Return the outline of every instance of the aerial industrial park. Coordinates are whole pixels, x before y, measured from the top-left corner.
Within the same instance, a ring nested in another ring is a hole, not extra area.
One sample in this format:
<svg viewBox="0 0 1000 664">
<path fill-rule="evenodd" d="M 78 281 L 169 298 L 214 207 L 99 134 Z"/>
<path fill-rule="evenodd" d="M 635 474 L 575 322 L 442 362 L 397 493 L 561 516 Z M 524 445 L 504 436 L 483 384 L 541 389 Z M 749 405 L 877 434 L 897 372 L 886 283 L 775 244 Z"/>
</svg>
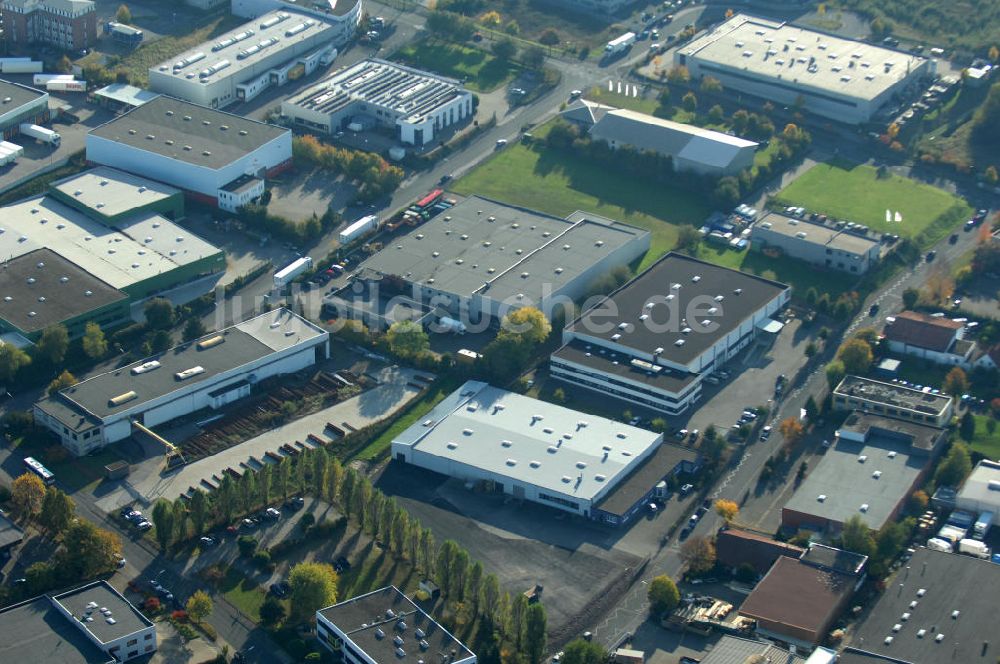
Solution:
<svg viewBox="0 0 1000 664">
<path fill-rule="evenodd" d="M 660 0 L 183 0 L 0 0 L 0 662 L 84 663 L 621 664 L 931 664 L 998 660 L 989 590 L 1000 576 L 1000 401 L 1000 50 L 1000 13 L 989 7 L 966 11 L 941 0 L 863 2 Z"/>
</svg>

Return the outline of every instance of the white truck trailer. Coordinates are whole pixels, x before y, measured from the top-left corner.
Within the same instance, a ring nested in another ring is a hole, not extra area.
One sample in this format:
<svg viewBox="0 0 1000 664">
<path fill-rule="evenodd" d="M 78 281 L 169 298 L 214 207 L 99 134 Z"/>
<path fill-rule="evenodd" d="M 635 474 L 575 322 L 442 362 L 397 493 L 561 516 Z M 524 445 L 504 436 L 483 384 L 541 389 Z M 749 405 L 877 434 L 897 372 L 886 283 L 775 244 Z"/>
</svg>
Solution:
<svg viewBox="0 0 1000 664">
<path fill-rule="evenodd" d="M 32 60 L 26 57 L 15 57 L 11 58 L 0 58 L 0 73 L 39 73 L 43 71 L 43 62 Z"/>
<path fill-rule="evenodd" d="M 297 277 L 311 268 L 313 264 L 312 258 L 308 256 L 304 256 L 297 259 L 274 274 L 274 284 L 275 288 L 282 288 Z"/>
<path fill-rule="evenodd" d="M 605 47 L 605 57 L 609 58 L 614 57 L 622 53 L 632 46 L 636 41 L 636 34 L 632 32 L 628 32 L 615 39 L 608 42 Z"/>
<path fill-rule="evenodd" d="M 441 317 L 437 323 L 439 332 L 444 333 L 451 333 L 461 335 L 466 333 L 466 326 L 459 320 L 448 317 Z"/>
<path fill-rule="evenodd" d="M 33 124 L 23 122 L 20 126 L 20 133 L 25 136 L 35 139 L 40 142 L 49 144 L 55 147 L 59 147 L 61 140 L 61 135 L 50 129 Z"/>
<path fill-rule="evenodd" d="M 58 79 L 50 81 L 46 84 L 46 89 L 49 91 L 72 92 L 87 92 L 87 82 L 83 80 L 69 79 Z"/>
<path fill-rule="evenodd" d="M 960 540 L 958 547 L 959 552 L 974 556 L 978 558 L 986 559 L 990 559 L 990 549 L 984 542 L 968 538 Z"/>
<path fill-rule="evenodd" d="M 43 86 L 54 80 L 74 80 L 74 75 L 70 74 L 58 74 L 45 73 L 41 74 L 33 74 L 33 86 Z"/>
<path fill-rule="evenodd" d="M 340 232 L 339 237 L 339 241 L 342 246 L 350 243 L 364 236 L 377 229 L 379 221 L 377 215 L 368 215 L 359 219 Z"/>
</svg>

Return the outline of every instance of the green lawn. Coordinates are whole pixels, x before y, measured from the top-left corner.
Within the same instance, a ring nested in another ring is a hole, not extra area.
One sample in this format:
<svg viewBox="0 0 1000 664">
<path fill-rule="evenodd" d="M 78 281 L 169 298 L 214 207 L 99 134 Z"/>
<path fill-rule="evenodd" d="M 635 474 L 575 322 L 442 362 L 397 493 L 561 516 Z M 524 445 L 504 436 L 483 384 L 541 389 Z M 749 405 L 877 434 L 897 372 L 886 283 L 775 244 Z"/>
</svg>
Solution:
<svg viewBox="0 0 1000 664">
<path fill-rule="evenodd" d="M 965 219 L 972 211 L 971 207 L 961 199 L 941 189 L 896 175 L 879 178 L 875 168 L 869 166 L 824 163 L 817 165 L 799 177 L 777 195 L 777 199 L 782 203 L 802 206 L 812 211 L 867 225 L 877 232 L 890 232 L 914 239 L 921 245 L 928 245 L 944 236 L 960 221 Z M 886 209 L 902 214 L 902 222 L 885 222 Z"/>
<path fill-rule="evenodd" d="M 973 451 L 981 453 L 987 458 L 995 460 L 1000 459 L 1000 424 L 994 420 L 995 425 L 991 433 L 988 427 L 988 423 L 992 418 L 988 415 L 974 415 L 976 426 L 975 434 L 971 443 L 971 447 Z"/>
<path fill-rule="evenodd" d="M 234 567 L 229 567 L 219 588 L 227 600 L 249 618 L 255 622 L 259 620 L 259 610 L 266 598 L 265 590 L 245 576 Z"/>
<path fill-rule="evenodd" d="M 593 101 L 618 108 L 622 108 L 652 115 L 659 109 L 660 105 L 656 98 L 648 98 L 641 95 L 638 97 L 609 91 L 606 83 L 601 86 L 595 86 L 588 91 L 585 97 L 588 101 Z"/>
<path fill-rule="evenodd" d="M 463 195 L 478 194 L 560 216 L 583 210 L 650 230 L 652 234 L 651 249 L 640 266 L 642 270 L 675 245 L 679 224 L 699 226 L 712 210 L 697 194 L 679 188 L 653 185 L 610 171 L 602 165 L 578 159 L 546 148 L 536 142 L 534 146 L 512 145 L 455 183 L 452 189 Z"/>
<path fill-rule="evenodd" d="M 425 39 L 403 47 L 393 55 L 392 59 L 418 68 L 427 70 L 443 75 L 464 80 L 466 88 L 479 92 L 488 92 L 511 80 L 518 71 L 518 65 L 500 60 L 484 51 L 457 44 Z"/>
</svg>

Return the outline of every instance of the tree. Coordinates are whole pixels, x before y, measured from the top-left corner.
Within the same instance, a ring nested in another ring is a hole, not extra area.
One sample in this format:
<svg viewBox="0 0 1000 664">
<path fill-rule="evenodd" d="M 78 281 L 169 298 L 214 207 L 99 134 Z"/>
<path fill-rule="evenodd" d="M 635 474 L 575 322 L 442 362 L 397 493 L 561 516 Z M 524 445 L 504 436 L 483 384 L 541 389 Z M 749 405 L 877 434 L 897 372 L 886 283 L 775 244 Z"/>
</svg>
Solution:
<svg viewBox="0 0 1000 664">
<path fill-rule="evenodd" d="M 116 12 L 116 21 L 120 23 L 127 24 L 131 24 L 133 19 L 131 12 L 129 8 L 126 4 L 121 4 L 118 8 Z"/>
<path fill-rule="evenodd" d="M 534 344 L 542 343 L 549 335 L 552 329 L 551 324 L 541 311 L 534 307 L 523 307 L 505 316 L 503 320 L 502 329 L 509 333 L 518 335 L 521 339 Z"/>
<path fill-rule="evenodd" d="M 190 515 L 194 530 L 195 536 L 201 536 L 205 530 L 209 515 L 209 500 L 207 494 L 200 489 L 195 489 L 190 498 Z"/>
<path fill-rule="evenodd" d="M 680 554 L 681 558 L 687 566 L 690 572 L 697 574 L 702 574 L 708 572 L 714 568 L 716 561 L 716 551 L 714 543 L 709 537 L 695 537 L 687 540 L 681 548 Z"/>
<path fill-rule="evenodd" d="M 539 664 L 542 660 L 546 647 L 546 637 L 547 619 L 544 607 L 541 603 L 533 603 L 527 609 L 525 623 L 524 650 L 527 655 L 530 664 Z"/>
<path fill-rule="evenodd" d="M 539 43 L 548 46 L 555 46 L 559 44 L 561 40 L 558 33 L 554 30 L 550 28 L 546 28 L 541 34 L 538 39 Z"/>
<path fill-rule="evenodd" d="M 40 512 L 46 493 L 46 487 L 40 478 L 33 474 L 25 473 L 15 479 L 11 487 L 11 499 L 20 514 L 29 518 Z"/>
<path fill-rule="evenodd" d="M 983 175 L 983 179 L 989 184 L 995 186 L 1000 180 L 1000 174 L 997 169 L 995 165 L 988 165 L 984 170 Z"/>
<path fill-rule="evenodd" d="M 203 590 L 196 590 L 189 598 L 185 606 L 187 612 L 190 618 L 196 623 L 200 623 L 212 613 L 213 607 L 213 602 L 210 596 Z"/>
<path fill-rule="evenodd" d="M 912 288 L 908 288 L 903 291 L 902 296 L 903 305 L 907 309 L 911 309 L 916 306 L 920 296 L 919 290 Z"/>
<path fill-rule="evenodd" d="M 189 342 L 204 336 L 207 332 L 207 328 L 198 317 L 190 317 L 183 328 L 182 336 L 183 342 Z"/>
<path fill-rule="evenodd" d="M 560 661 L 564 664 L 603 664 L 608 661 L 608 653 L 600 644 L 580 638 L 578 638 L 566 645 L 563 652 L 563 656 Z"/>
<path fill-rule="evenodd" d="M 72 60 L 65 54 L 61 56 L 61 57 L 56 67 L 57 71 L 63 74 L 68 74 L 72 73 L 72 69 L 73 65 Z"/>
<path fill-rule="evenodd" d="M 456 542 L 452 540 L 445 540 L 439 549 L 436 561 L 436 570 L 437 580 L 440 587 L 445 594 L 450 597 L 452 594 L 452 584 L 453 560 L 459 548 Z"/>
<path fill-rule="evenodd" d="M 287 499 L 289 492 L 292 468 L 292 463 L 291 458 L 286 456 L 282 460 L 278 465 L 275 480 L 275 489 L 281 496 L 283 501 Z M 346 505 L 344 511 L 349 511 Z"/>
<path fill-rule="evenodd" d="M 483 581 L 484 570 L 482 564 L 478 561 L 474 561 L 469 568 L 466 578 L 466 587 L 464 593 L 464 597 L 475 604 L 479 604 L 481 590 Z"/>
<path fill-rule="evenodd" d="M 988 57 L 991 62 L 996 63 L 1000 60 L 1000 50 L 995 44 L 989 48 L 988 53 Z"/>
<path fill-rule="evenodd" d="M 117 535 L 107 530 L 98 527 L 86 519 L 76 519 L 67 529 L 63 536 L 63 548 L 57 556 L 57 563 L 61 568 L 66 578 L 83 580 L 113 570 L 121 552 L 121 542 Z"/>
<path fill-rule="evenodd" d="M 844 523 L 841 535 L 841 546 L 845 550 L 871 557 L 875 551 L 875 540 L 871 530 L 862 519 L 860 515 L 854 514 L 847 519 Z"/>
<path fill-rule="evenodd" d="M 76 384 L 79 381 L 67 370 L 63 370 L 56 378 L 51 381 L 47 389 L 47 394 L 52 395 L 64 389 Z"/>
<path fill-rule="evenodd" d="M 964 440 L 971 442 L 975 435 L 975 430 L 976 426 L 974 417 L 970 411 L 966 411 L 959 422 L 959 436 Z"/>
<path fill-rule="evenodd" d="M 653 578 L 650 583 L 647 594 L 651 609 L 656 613 L 662 614 L 671 612 L 679 605 L 680 599 L 680 593 L 673 579 L 666 575 L 660 575 Z"/>
<path fill-rule="evenodd" d="M 68 331 L 64 325 L 60 324 L 57 324 L 46 327 L 36 344 L 36 350 L 39 355 L 47 359 L 51 364 L 56 365 L 62 362 L 65 356 L 69 346 L 69 336 Z"/>
<path fill-rule="evenodd" d="M 541 70 L 545 61 L 545 50 L 539 46 L 533 45 L 525 49 L 522 55 L 522 61 L 525 66 L 533 70 Z"/>
<path fill-rule="evenodd" d="M 956 398 L 968 392 L 970 388 L 970 382 L 964 370 L 960 367 L 956 366 L 951 369 L 946 376 L 943 383 L 943 389 L 946 393 L 951 395 Z"/>
<path fill-rule="evenodd" d="M 971 471 L 972 466 L 969 448 L 963 443 L 955 442 L 945 457 L 939 465 L 935 474 L 935 484 L 939 486 L 946 486 L 957 487 Z"/>
<path fill-rule="evenodd" d="M 502 37 L 493 44 L 492 51 L 493 53 L 499 60 L 504 62 L 509 61 L 515 58 L 518 50 L 516 45 L 510 37 Z"/>
<path fill-rule="evenodd" d="M 292 615 L 301 620 L 310 617 L 319 609 L 334 604 L 337 598 L 338 575 L 332 566 L 328 564 L 315 562 L 302 562 L 292 568 L 289 577 L 289 583 L 291 587 L 291 603 Z"/>
<path fill-rule="evenodd" d="M 690 112 L 694 112 L 697 108 L 698 101 L 696 95 L 692 91 L 688 91 L 682 98 L 682 105 L 684 109 Z"/>
<path fill-rule="evenodd" d="M 825 371 L 828 385 L 831 391 L 842 381 L 846 374 L 844 363 L 839 360 L 834 360 L 827 365 Z"/>
<path fill-rule="evenodd" d="M 172 542 L 175 525 L 175 518 L 173 508 L 170 502 L 164 499 L 159 499 L 155 504 L 152 511 L 152 521 L 156 531 L 156 538 L 160 546 L 162 551 L 166 551 Z"/>
<path fill-rule="evenodd" d="M 12 344 L 4 344 L 0 345 L 0 381 L 7 383 L 13 381 L 18 372 L 21 368 L 30 364 L 31 358 L 26 352 Z"/>
<path fill-rule="evenodd" d="M 727 523 L 733 521 L 739 512 L 739 506 L 735 501 L 723 499 L 715 500 L 714 506 L 715 510 Z"/>
<path fill-rule="evenodd" d="M 708 114 L 708 118 L 711 122 L 716 124 L 721 123 L 724 117 L 724 111 L 720 104 L 715 104 L 709 109 Z"/>
<path fill-rule="evenodd" d="M 779 431 L 784 438 L 788 447 L 793 447 L 800 442 L 804 434 L 804 427 L 797 417 L 789 417 L 781 421 L 779 427 Z"/>
<path fill-rule="evenodd" d="M 421 325 L 413 321 L 406 320 L 394 322 L 385 334 L 391 351 L 403 357 L 411 357 L 421 354 L 429 349 L 429 338 Z"/>
<path fill-rule="evenodd" d="M 489 621 L 495 620 L 495 609 L 499 600 L 500 594 L 500 590 L 498 578 L 495 574 L 488 574 L 483 581 L 479 599 L 479 604 L 486 613 L 486 616 Z"/>
<path fill-rule="evenodd" d="M 274 596 L 268 595 L 259 609 L 259 616 L 262 624 L 269 626 L 277 625 L 286 616 L 286 611 L 283 604 Z"/>
<path fill-rule="evenodd" d="M 493 10 L 485 13 L 480 16 L 479 20 L 484 26 L 495 28 L 501 25 L 502 21 L 502 18 L 499 12 Z"/>
<path fill-rule="evenodd" d="M 669 83 L 682 83 L 687 84 L 690 80 L 690 73 L 686 66 L 680 65 L 671 68 L 666 76 Z"/>
<path fill-rule="evenodd" d="M 700 89 L 705 92 L 719 93 L 723 91 L 723 86 L 719 80 L 710 76 L 705 76 L 701 82 Z"/>
<path fill-rule="evenodd" d="M 45 492 L 38 519 L 39 523 L 52 535 L 58 535 L 67 529 L 74 518 L 75 504 L 71 498 L 61 490 L 51 487 Z"/>
<path fill-rule="evenodd" d="M 107 353 L 108 345 L 105 335 L 101 327 L 95 322 L 91 321 L 86 324 L 84 334 L 81 341 L 84 353 L 91 359 L 98 359 L 102 357 Z"/>
<path fill-rule="evenodd" d="M 874 357 L 871 347 L 868 343 L 861 339 L 854 338 L 845 342 L 841 347 L 838 353 L 837 357 L 842 363 L 847 373 L 864 375 L 870 370 Z"/>
<path fill-rule="evenodd" d="M 804 404 L 807 420 L 812 421 L 816 419 L 819 413 L 819 407 L 813 395 L 811 393 Z"/>
<path fill-rule="evenodd" d="M 153 330 L 167 330 L 173 326 L 175 319 L 175 311 L 171 302 L 164 298 L 152 298 L 145 304 L 144 309 L 145 320 L 149 328 Z"/>
<path fill-rule="evenodd" d="M 701 240 L 701 234 L 692 226 L 686 224 L 678 226 L 677 233 L 677 239 L 674 248 L 680 251 L 685 251 L 689 253 L 694 252 Z"/>
<path fill-rule="evenodd" d="M 173 343 L 170 333 L 166 330 L 156 330 L 153 334 L 148 342 L 147 354 L 154 354 L 161 353 L 169 349 Z"/>
<path fill-rule="evenodd" d="M 929 497 L 927 492 L 918 489 L 911 494 L 908 501 L 908 507 L 910 512 L 917 514 L 921 513 L 926 510 L 929 503 Z"/>
</svg>

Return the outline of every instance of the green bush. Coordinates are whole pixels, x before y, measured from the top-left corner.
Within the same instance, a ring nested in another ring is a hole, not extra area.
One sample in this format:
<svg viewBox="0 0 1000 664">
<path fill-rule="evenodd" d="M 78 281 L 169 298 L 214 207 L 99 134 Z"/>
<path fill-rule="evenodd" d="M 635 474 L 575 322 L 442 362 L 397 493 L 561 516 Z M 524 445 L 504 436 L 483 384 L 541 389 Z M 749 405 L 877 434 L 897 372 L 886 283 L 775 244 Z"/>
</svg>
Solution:
<svg viewBox="0 0 1000 664">
<path fill-rule="evenodd" d="M 253 555 L 252 559 L 255 565 L 262 569 L 264 569 L 270 566 L 272 562 L 272 557 L 269 551 L 264 549 L 256 551 Z"/>
<path fill-rule="evenodd" d="M 241 557 L 251 557 L 257 549 L 258 543 L 257 539 L 255 537 L 248 535 L 244 535 L 239 537 L 237 541 L 239 551 Z"/>
</svg>

